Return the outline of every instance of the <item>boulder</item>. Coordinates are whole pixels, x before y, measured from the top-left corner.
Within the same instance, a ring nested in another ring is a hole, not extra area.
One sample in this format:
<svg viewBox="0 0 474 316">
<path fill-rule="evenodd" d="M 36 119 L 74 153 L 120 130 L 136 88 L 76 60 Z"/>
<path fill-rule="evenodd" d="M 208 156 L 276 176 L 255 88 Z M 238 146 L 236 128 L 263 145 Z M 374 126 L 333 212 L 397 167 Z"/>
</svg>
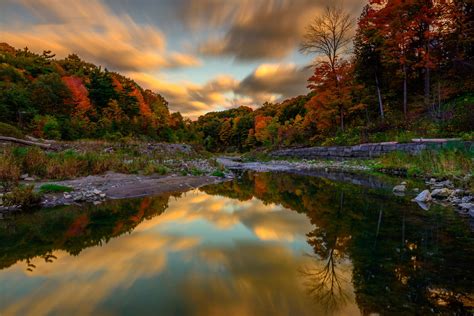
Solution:
<svg viewBox="0 0 474 316">
<path fill-rule="evenodd" d="M 425 190 L 418 194 L 418 195 L 415 199 L 415 201 L 420 202 L 428 202 L 432 200 L 432 198 L 429 190 Z"/>
<path fill-rule="evenodd" d="M 402 184 L 401 184 L 399 185 L 398 185 L 393 188 L 393 192 L 396 193 L 404 193 L 406 190 L 406 186 Z"/>
</svg>

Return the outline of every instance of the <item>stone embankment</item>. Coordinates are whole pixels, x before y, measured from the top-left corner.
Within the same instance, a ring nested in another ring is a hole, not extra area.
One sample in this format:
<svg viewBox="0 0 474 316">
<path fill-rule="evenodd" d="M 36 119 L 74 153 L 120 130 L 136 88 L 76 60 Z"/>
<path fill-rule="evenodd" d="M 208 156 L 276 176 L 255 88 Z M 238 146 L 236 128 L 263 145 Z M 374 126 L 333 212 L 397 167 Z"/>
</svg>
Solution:
<svg viewBox="0 0 474 316">
<path fill-rule="evenodd" d="M 463 142 L 458 140 L 442 139 L 418 139 L 408 143 L 387 142 L 381 143 L 371 143 L 352 146 L 311 147 L 301 148 L 293 148 L 277 150 L 270 153 L 273 158 L 289 158 L 312 159 L 322 158 L 333 159 L 348 159 L 352 158 L 365 159 L 375 158 L 388 153 L 398 151 L 414 154 L 418 154 L 425 150 L 435 150 L 450 146 L 453 142 L 460 143 L 468 150 L 474 150 L 474 142 Z"/>
</svg>

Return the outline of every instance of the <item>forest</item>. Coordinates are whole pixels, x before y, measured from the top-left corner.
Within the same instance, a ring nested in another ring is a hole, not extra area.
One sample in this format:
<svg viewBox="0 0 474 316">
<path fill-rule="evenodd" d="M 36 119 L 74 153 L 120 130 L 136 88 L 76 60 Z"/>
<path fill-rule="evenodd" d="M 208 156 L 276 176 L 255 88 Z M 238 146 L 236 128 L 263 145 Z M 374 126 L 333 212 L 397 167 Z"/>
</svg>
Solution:
<svg viewBox="0 0 474 316">
<path fill-rule="evenodd" d="M 468 0 L 426 0 L 394 1 L 370 0 L 356 22 L 341 7 L 329 7 L 308 26 L 300 48 L 302 53 L 314 55 L 313 74 L 308 80 L 309 93 L 282 101 L 249 107 L 243 106 L 219 112 L 210 112 L 193 121 L 182 116 L 179 112 L 170 113 L 167 101 L 159 93 L 144 89 L 130 79 L 87 62 L 74 54 L 58 60 L 50 50 L 37 55 L 26 48 L 18 50 L 3 42 L 0 46 L 0 133 L 7 136 L 19 136 L 26 132 L 42 138 L 72 140 L 84 138 L 118 140 L 126 137 L 171 142 L 185 142 L 201 144 L 209 151 L 246 151 L 259 147 L 282 147 L 308 145 L 341 145 L 381 141 L 407 141 L 414 137 L 450 137 L 473 138 L 474 114 L 474 4 Z"/>
</svg>

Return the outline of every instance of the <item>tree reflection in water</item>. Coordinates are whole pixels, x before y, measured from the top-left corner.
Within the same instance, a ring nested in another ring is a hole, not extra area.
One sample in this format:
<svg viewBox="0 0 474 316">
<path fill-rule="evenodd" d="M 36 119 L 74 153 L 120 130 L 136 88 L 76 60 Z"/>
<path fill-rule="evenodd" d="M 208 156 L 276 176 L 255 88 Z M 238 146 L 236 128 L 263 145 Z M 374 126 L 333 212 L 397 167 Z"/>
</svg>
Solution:
<svg viewBox="0 0 474 316">
<path fill-rule="evenodd" d="M 474 245 L 469 225 L 449 209 L 434 207 L 427 211 L 422 210 L 408 200 L 380 190 L 340 183 L 320 178 L 286 174 L 247 172 L 234 181 L 205 187 L 200 190 L 210 195 L 218 195 L 245 201 L 255 198 L 267 204 L 276 204 L 307 216 L 314 228 L 307 236 L 307 242 L 313 249 L 311 256 L 313 263 L 300 269 L 309 293 L 319 304 L 324 303 L 328 313 L 334 313 L 345 305 L 349 299 L 356 302 L 363 314 L 379 313 L 396 315 L 403 314 L 468 314 L 474 306 L 472 286 L 474 282 L 471 265 L 474 260 Z M 96 206 L 60 208 L 16 216 L 0 222 L 0 269 L 6 268 L 23 259 L 26 263 L 26 270 L 35 270 L 32 259 L 41 256 L 47 262 L 54 260 L 53 252 L 63 250 L 72 255 L 79 255 L 83 249 L 103 244 L 116 237 L 134 230 L 139 223 L 159 215 L 167 209 L 170 195 L 150 198 L 111 202 Z"/>
<path fill-rule="evenodd" d="M 274 203 L 307 215 L 315 228 L 307 236 L 307 241 L 313 248 L 314 265 L 303 267 L 300 272 L 305 278 L 308 291 L 319 303 L 324 302 L 329 313 L 334 313 L 345 305 L 353 287 L 356 302 L 364 315 L 375 313 L 392 315 L 407 314 L 468 314 L 474 307 L 472 285 L 474 281 L 470 265 L 474 260 L 473 238 L 468 224 L 450 209 L 435 206 L 428 211 L 421 210 L 407 199 L 395 196 L 379 187 L 374 189 L 331 181 L 321 178 L 287 174 L 247 172 L 241 175 L 240 179 L 233 182 L 202 188 L 206 193 L 216 194 L 247 201 L 253 197 L 268 203 Z M 348 267 L 353 271 L 345 271 L 344 266 Z"/>
</svg>

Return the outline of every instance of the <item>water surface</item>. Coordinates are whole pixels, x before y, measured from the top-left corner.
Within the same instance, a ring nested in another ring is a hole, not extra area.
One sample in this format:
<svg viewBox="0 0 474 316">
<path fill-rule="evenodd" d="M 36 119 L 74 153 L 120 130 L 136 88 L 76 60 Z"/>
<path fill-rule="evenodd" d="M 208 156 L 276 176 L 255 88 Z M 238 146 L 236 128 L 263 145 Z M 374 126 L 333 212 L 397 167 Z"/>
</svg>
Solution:
<svg viewBox="0 0 474 316">
<path fill-rule="evenodd" d="M 434 207 L 426 212 L 403 197 L 396 197 L 387 191 L 300 175 L 246 172 L 236 180 L 181 194 L 108 202 L 98 206 L 64 207 L 9 217 L 0 221 L 0 315 L 130 315 L 145 314 L 178 315 L 354 315 L 376 313 L 387 314 L 468 314 L 473 308 L 473 276 L 471 264 L 474 258 L 473 239 L 468 223 L 449 209 Z"/>
</svg>

